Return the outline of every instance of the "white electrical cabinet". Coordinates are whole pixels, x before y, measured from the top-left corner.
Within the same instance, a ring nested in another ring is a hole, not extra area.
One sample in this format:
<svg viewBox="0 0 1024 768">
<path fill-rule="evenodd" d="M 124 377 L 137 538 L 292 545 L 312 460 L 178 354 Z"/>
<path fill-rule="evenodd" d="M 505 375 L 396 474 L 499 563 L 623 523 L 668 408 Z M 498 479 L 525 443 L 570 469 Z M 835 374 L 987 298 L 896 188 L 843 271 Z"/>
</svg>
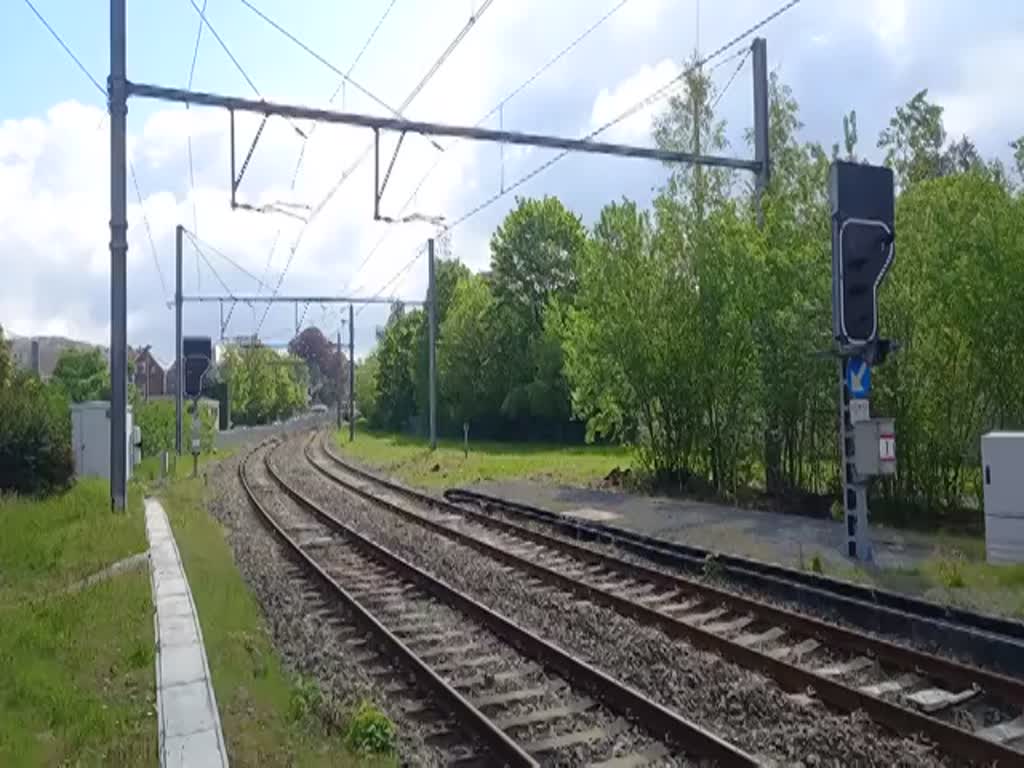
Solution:
<svg viewBox="0 0 1024 768">
<path fill-rule="evenodd" d="M 75 474 L 80 477 L 85 476 L 108 478 L 110 465 L 110 403 L 106 401 L 88 401 L 71 405 L 72 433 L 72 448 L 74 456 Z M 129 405 L 127 415 L 127 425 L 125 437 L 126 449 L 126 477 L 130 479 L 133 461 L 132 438 L 132 411 Z"/>
<path fill-rule="evenodd" d="M 983 436 L 981 442 L 985 524 L 986 554 L 989 563 L 1024 563 L 1024 432 L 991 432 Z"/>
</svg>

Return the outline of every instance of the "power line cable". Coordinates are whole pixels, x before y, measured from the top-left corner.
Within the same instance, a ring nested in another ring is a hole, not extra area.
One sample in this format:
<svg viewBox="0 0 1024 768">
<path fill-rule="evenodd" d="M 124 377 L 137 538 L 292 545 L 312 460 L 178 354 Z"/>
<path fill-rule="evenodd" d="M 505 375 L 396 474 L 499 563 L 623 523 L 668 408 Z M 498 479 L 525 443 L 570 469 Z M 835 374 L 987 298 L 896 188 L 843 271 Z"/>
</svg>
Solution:
<svg viewBox="0 0 1024 768">
<path fill-rule="evenodd" d="M 82 73 L 96 88 L 103 96 L 107 97 L 107 92 L 76 55 L 30 0 L 24 0 L 26 4 L 51 35 L 76 65 Z M 133 162 L 129 160 L 128 165 L 139 204 L 161 286 L 162 293 L 165 298 L 169 295 L 152 234 L 152 230 L 145 207 Z"/>
<path fill-rule="evenodd" d="M 351 164 L 319 203 L 312 208 L 309 216 L 290 248 L 290 252 L 275 289 L 275 295 L 290 267 L 297 251 L 310 224 L 319 215 L 345 182 L 372 151 L 375 142 L 371 141 L 360 156 Z M 406 109 L 448 58 L 494 1 L 487 0 L 479 9 L 471 15 L 468 21 L 418 84 L 406 97 L 398 109 L 399 116 Z M 261 327 L 269 309 L 269 303 L 258 326 Z M 308 307 L 304 307 L 303 318 Z M 241 1 L 248 4 L 248 0 Z"/>
<path fill-rule="evenodd" d="M 333 104 L 345 83 L 375 38 L 378 32 L 390 14 L 398 0 L 391 0 L 348 68 L 342 79 L 328 100 L 328 104 Z M 319 123 L 313 122 L 307 134 L 307 141 L 303 141 L 291 182 L 291 189 L 294 190 L 299 171 L 303 162 L 308 139 L 312 137 Z"/>
<path fill-rule="evenodd" d="M 478 120 L 475 125 L 479 126 L 502 109 L 504 105 L 532 84 L 543 74 L 578 46 L 625 5 L 630 0 L 620 0 L 617 4 L 600 17 L 557 53 L 537 69 L 524 81 L 500 100 L 495 106 Z M 423 185 L 441 163 L 445 156 L 439 156 L 423 175 L 399 210 L 399 221 L 406 221 L 402 216 L 418 194 Z M 387 230 L 371 249 L 353 273 L 353 277 L 358 274 L 395 230 L 393 228 Z M 461 139 L 457 139 L 449 149 Z"/>
<path fill-rule="evenodd" d="M 225 53 L 253 91 L 260 100 L 264 99 L 262 94 L 249 75 L 231 51 L 223 39 L 212 25 L 206 15 L 205 10 L 199 8 L 194 0 L 188 0 L 200 18 L 202 22 L 209 30 Z M 304 137 L 305 134 L 293 119 L 287 118 L 292 127 L 299 135 Z"/>
<path fill-rule="evenodd" d="M 403 276 L 410 271 L 417 262 L 426 252 L 428 246 L 425 244 L 420 246 L 412 258 L 404 265 L 374 294 L 369 298 L 377 299 Z M 355 316 L 359 316 L 369 304 L 363 304 L 355 311 Z"/>
<path fill-rule="evenodd" d="M 195 182 L 192 140 L 192 127 L 190 119 L 188 128 L 187 143 L 187 149 L 189 169 L 190 188 L 192 197 L 193 228 L 198 234 L 197 209 L 195 198 Z M 193 83 L 199 49 L 204 25 L 201 17 L 198 23 L 196 36 L 187 85 L 187 89 L 191 90 Z M 204 0 L 202 10 L 204 14 L 207 7 L 208 0 Z M 185 106 L 186 112 L 190 111 L 190 104 L 186 101 Z"/>
<path fill-rule="evenodd" d="M 401 117 L 400 110 L 396 110 L 356 81 L 352 80 L 347 74 L 275 21 L 247 0 L 239 0 L 250 10 L 326 67 L 343 78 L 363 94 L 396 116 Z"/>
<path fill-rule="evenodd" d="M 221 258 L 237 270 L 257 283 L 260 288 L 269 288 L 269 286 L 253 273 L 244 267 L 235 260 L 195 234 L 187 229 L 182 230 L 189 238 L 195 246 L 198 252 L 200 249 L 200 244 L 206 249 Z"/>
<path fill-rule="evenodd" d="M 97 79 L 93 76 L 56 31 L 47 21 L 30 0 L 23 0 L 26 4 L 44 26 L 72 60 L 83 74 L 87 77 L 98 91 L 106 98 L 107 92 Z"/>
<path fill-rule="evenodd" d="M 397 2 L 397 0 L 391 0 L 366 39 L 336 88 L 328 100 L 328 104 L 333 104 L 345 83 L 373 41 Z M 319 123 L 313 121 L 302 142 L 290 184 L 290 190 L 294 192 L 298 178 L 305 156 L 308 143 L 314 134 Z M 275 252 L 283 230 L 279 227 L 274 238 L 263 273 L 263 280 L 267 279 Z"/>
<path fill-rule="evenodd" d="M 158 273 L 162 294 L 165 299 L 170 296 L 160 263 L 151 228 L 148 218 L 145 214 L 143 199 L 138 182 L 136 173 L 133 165 L 130 165 L 130 172 L 132 179 L 135 192 L 143 215 L 143 219 L 154 263 Z"/>
<path fill-rule="evenodd" d="M 760 29 L 786 11 L 798 4 L 802 0 L 790 0 L 788 2 L 769 15 L 720 46 L 711 53 L 695 62 L 662 86 L 614 118 L 584 136 L 583 140 L 592 139 L 662 98 L 683 81 L 687 75 L 709 63 L 747 37 Z M 510 185 L 461 215 L 450 224 L 445 225 L 444 230 L 449 232 L 552 166 L 570 153 L 570 150 L 563 150 L 539 166 L 518 179 Z M 730 59 L 726 59 L 717 66 L 727 63 Z"/>
<path fill-rule="evenodd" d="M 749 48 L 740 58 L 739 63 L 732 73 L 725 85 L 719 92 L 711 106 L 711 112 L 713 113 L 724 96 L 742 69 L 751 52 Z"/>
</svg>

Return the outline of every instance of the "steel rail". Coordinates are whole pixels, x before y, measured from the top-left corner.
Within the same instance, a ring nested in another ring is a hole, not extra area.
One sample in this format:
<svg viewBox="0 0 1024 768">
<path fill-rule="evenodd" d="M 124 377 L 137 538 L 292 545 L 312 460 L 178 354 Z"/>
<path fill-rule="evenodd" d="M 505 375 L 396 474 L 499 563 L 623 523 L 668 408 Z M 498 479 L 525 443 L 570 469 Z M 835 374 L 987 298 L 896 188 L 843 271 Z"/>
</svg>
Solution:
<svg viewBox="0 0 1024 768">
<path fill-rule="evenodd" d="M 851 687 L 673 617 L 638 602 L 594 586 L 410 511 L 338 476 L 316 463 L 309 454 L 312 441 L 306 445 L 306 459 L 325 477 L 419 525 L 586 598 L 661 629 L 671 637 L 680 638 L 742 666 L 764 672 L 789 691 L 802 691 L 812 687 L 822 700 L 846 712 L 861 709 L 878 722 L 904 734 L 920 732 L 950 752 L 974 761 L 1020 761 L 1024 755 L 1019 751 L 978 736 L 966 730 Z M 699 595 L 713 602 L 729 604 L 735 611 L 748 612 L 843 649 L 873 654 L 877 660 L 908 670 L 918 670 L 934 678 L 969 687 L 981 685 L 985 692 L 1017 707 L 1024 699 L 1024 683 L 1003 676 L 852 631 L 839 626 L 680 577 L 661 572 L 454 505 L 384 479 L 344 461 L 322 445 L 328 458 L 354 475 L 423 504 L 472 519 L 487 527 L 495 528 L 566 553 L 579 559 L 668 588 Z"/>
<path fill-rule="evenodd" d="M 440 706 L 450 712 L 464 728 L 485 743 L 497 757 L 508 765 L 526 768 L 538 768 L 539 764 L 468 700 L 446 682 L 412 651 L 405 643 L 389 630 L 369 611 L 301 548 L 297 541 L 286 532 L 256 495 L 248 481 L 245 466 L 255 450 L 239 464 L 239 478 L 251 505 L 260 513 L 263 520 L 310 572 L 342 601 L 353 615 L 390 649 L 391 655 L 408 668 L 422 686 L 436 696 Z M 277 478 L 269 467 L 269 450 L 264 459 L 272 477 Z"/>
<path fill-rule="evenodd" d="M 607 524 L 589 521 L 572 520 L 561 514 L 530 505 L 467 489 L 450 489 L 445 492 L 445 498 L 458 504 L 470 503 L 483 507 L 501 508 L 549 525 L 571 536 L 615 545 L 655 561 L 690 568 L 700 568 L 707 557 L 713 557 L 732 572 L 752 578 L 773 578 L 790 582 L 815 591 L 862 602 L 871 607 L 910 615 L 920 619 L 940 622 L 976 633 L 975 641 L 990 637 L 1024 644 L 1024 622 L 938 603 L 891 591 L 839 580 L 820 574 L 796 570 L 785 566 L 753 560 L 742 556 L 716 552 L 689 544 L 664 540 Z M 1013 652 L 1024 654 L 1024 645 L 1019 645 Z"/>
<path fill-rule="evenodd" d="M 329 513 L 284 479 L 267 460 L 268 472 L 286 494 L 325 524 L 343 535 L 359 549 L 417 584 L 438 599 L 484 626 L 525 656 L 556 672 L 656 738 L 665 739 L 692 755 L 715 760 L 724 766 L 760 766 L 754 757 L 689 720 L 526 629 L 369 539 Z"/>
</svg>

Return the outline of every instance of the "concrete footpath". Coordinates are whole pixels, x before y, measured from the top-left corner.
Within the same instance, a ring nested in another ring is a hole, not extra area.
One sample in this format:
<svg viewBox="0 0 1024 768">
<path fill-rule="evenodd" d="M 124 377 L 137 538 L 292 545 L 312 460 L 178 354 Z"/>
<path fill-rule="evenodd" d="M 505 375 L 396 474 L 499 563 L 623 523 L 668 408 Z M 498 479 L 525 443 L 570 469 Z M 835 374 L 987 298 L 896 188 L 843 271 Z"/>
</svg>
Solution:
<svg viewBox="0 0 1024 768">
<path fill-rule="evenodd" d="M 825 564 L 842 565 L 848 563 L 842 552 L 845 533 L 843 524 L 830 519 L 820 519 L 684 499 L 642 496 L 620 492 L 559 485 L 549 485 L 523 480 L 484 481 L 471 487 L 475 490 L 585 519 L 625 528 L 656 537 L 791 566 L 807 563 L 817 554 Z M 876 565 L 887 568 L 909 568 L 933 553 L 936 543 L 928 535 L 874 526 L 871 531 Z"/>
<path fill-rule="evenodd" d="M 147 498 L 145 502 L 146 532 L 150 547 L 151 582 L 155 608 L 156 670 L 160 765 L 165 768 L 227 768 L 228 760 L 197 613 L 175 541 L 164 509 L 156 499 Z"/>
</svg>

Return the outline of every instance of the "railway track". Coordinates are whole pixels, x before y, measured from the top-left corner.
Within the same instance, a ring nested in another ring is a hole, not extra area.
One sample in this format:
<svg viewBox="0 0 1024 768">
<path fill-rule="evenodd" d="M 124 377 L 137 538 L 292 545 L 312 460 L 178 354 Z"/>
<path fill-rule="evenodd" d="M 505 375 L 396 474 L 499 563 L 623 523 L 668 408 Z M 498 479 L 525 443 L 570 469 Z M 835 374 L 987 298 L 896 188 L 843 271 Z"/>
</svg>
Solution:
<svg viewBox="0 0 1024 768">
<path fill-rule="evenodd" d="M 545 584 L 553 585 L 714 653 L 733 663 L 764 673 L 789 692 L 808 693 L 841 711 L 862 710 L 879 723 L 902 735 L 923 735 L 946 753 L 972 762 L 1005 765 L 1024 765 L 1024 682 L 929 654 L 717 588 L 703 582 L 649 568 L 512 521 L 448 503 L 393 483 L 342 460 L 322 441 L 310 440 L 305 447 L 306 459 L 321 475 L 413 524 L 467 546 Z"/>
<path fill-rule="evenodd" d="M 315 581 L 324 604 L 319 613 L 330 615 L 334 605 L 369 632 L 390 662 L 370 671 L 393 680 L 396 689 L 408 690 L 408 677 L 415 681 L 405 713 L 424 716 L 430 724 L 429 743 L 442 751 L 448 764 L 493 766 L 589 765 L 601 768 L 691 765 L 707 762 L 733 766 L 759 765 L 756 759 L 517 625 L 356 532 L 288 483 L 273 465 L 274 444 L 258 447 L 239 466 L 240 481 L 251 503 L 305 572 Z M 372 652 L 366 661 L 379 658 Z"/>
<path fill-rule="evenodd" d="M 972 611 L 874 587 L 838 580 L 827 576 L 659 538 L 604 523 L 580 519 L 468 489 L 450 489 L 444 493 L 446 500 L 537 525 L 571 539 L 611 547 L 651 562 L 688 573 L 701 573 L 711 559 L 722 576 L 732 583 L 830 615 L 841 616 L 845 622 L 888 637 L 898 637 L 919 646 L 931 645 L 973 664 L 1016 677 L 1024 677 L 1024 622 Z"/>
</svg>

